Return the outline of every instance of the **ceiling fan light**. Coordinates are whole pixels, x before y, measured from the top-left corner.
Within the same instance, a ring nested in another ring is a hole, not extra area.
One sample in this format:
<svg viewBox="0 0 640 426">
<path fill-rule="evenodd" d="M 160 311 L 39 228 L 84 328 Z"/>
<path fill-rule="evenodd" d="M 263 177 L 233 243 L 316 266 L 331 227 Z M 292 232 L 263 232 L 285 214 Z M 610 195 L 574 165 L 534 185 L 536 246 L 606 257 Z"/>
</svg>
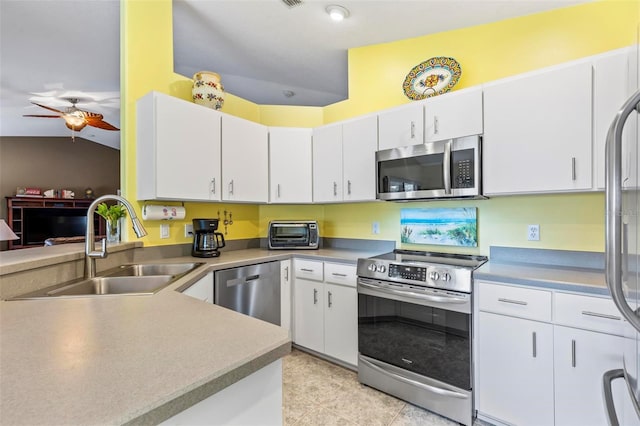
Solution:
<svg viewBox="0 0 640 426">
<path fill-rule="evenodd" d="M 83 129 L 87 125 L 87 121 L 81 111 L 74 111 L 76 112 L 69 113 L 64 115 L 64 119 L 68 128 L 78 131 Z"/>
</svg>

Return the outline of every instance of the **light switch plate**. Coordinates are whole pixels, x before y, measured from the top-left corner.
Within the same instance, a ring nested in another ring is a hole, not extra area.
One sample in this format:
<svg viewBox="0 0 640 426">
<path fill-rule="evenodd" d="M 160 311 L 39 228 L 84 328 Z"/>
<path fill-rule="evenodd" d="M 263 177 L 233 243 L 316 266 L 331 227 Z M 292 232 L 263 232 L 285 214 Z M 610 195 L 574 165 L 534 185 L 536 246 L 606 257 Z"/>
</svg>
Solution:
<svg viewBox="0 0 640 426">
<path fill-rule="evenodd" d="M 170 237 L 169 226 L 169 224 L 161 224 L 160 227 L 160 238 L 162 239 L 166 239 Z"/>
<path fill-rule="evenodd" d="M 193 224 L 185 224 L 184 227 L 184 236 L 187 237 L 193 237 Z"/>
<path fill-rule="evenodd" d="M 540 229 L 539 225 L 535 224 L 536 225 L 528 225 L 527 238 L 530 241 L 539 241 L 540 239 Z"/>
</svg>

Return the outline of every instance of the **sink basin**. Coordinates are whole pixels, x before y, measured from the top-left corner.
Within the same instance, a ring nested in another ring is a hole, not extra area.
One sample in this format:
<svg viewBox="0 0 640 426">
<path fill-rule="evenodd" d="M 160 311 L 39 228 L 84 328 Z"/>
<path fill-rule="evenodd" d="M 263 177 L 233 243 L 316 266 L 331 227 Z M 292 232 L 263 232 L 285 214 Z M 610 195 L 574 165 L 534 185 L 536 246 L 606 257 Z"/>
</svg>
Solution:
<svg viewBox="0 0 640 426">
<path fill-rule="evenodd" d="M 101 296 L 110 295 L 150 295 L 169 285 L 189 272 L 204 264 L 202 263 L 151 263 L 149 264 L 127 264 L 108 270 L 96 277 L 88 279 L 77 279 L 63 284 L 22 295 L 8 300 L 42 299 L 44 298 L 59 297 Z"/>
<path fill-rule="evenodd" d="M 176 263 L 174 264 L 138 264 L 124 265 L 101 274 L 101 276 L 115 277 L 126 276 L 151 276 L 166 275 L 175 276 L 184 274 L 194 269 L 203 263 Z"/>
<path fill-rule="evenodd" d="M 151 276 L 98 277 L 72 284 L 47 292 L 47 296 L 97 295 L 120 294 L 152 294 L 164 287 L 174 280 L 174 277 L 170 275 L 149 275 Z"/>
</svg>

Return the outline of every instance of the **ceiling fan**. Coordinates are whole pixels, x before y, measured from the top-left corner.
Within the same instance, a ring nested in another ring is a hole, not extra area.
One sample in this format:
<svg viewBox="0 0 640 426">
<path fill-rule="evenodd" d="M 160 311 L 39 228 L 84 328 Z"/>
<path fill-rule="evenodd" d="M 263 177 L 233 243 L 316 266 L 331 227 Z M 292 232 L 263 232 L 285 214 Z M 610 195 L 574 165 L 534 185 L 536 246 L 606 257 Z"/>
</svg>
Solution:
<svg viewBox="0 0 640 426">
<path fill-rule="evenodd" d="M 98 113 L 82 110 L 76 107 L 76 104 L 81 100 L 78 98 L 63 98 L 71 104 L 64 112 L 51 107 L 40 104 L 41 103 L 31 102 L 33 104 L 43 108 L 57 113 L 57 115 L 42 115 L 32 114 L 22 115 L 25 117 L 52 118 L 63 118 L 67 127 L 72 130 L 72 140 L 75 140 L 74 131 L 80 131 L 88 125 L 105 130 L 117 131 L 120 130 L 116 127 L 103 120 L 103 115 Z"/>
</svg>

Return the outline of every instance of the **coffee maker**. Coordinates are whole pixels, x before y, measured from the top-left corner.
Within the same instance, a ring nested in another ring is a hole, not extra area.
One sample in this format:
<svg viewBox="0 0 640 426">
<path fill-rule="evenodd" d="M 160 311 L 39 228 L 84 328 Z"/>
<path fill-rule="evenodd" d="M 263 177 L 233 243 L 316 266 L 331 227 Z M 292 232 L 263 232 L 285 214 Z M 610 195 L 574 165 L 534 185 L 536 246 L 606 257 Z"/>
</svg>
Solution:
<svg viewBox="0 0 640 426">
<path fill-rule="evenodd" d="M 220 255 L 219 249 L 225 246 L 225 242 L 223 234 L 216 231 L 218 227 L 219 219 L 193 219 L 193 232 L 194 238 L 192 250 L 192 256 L 205 258 L 216 257 Z"/>
</svg>

